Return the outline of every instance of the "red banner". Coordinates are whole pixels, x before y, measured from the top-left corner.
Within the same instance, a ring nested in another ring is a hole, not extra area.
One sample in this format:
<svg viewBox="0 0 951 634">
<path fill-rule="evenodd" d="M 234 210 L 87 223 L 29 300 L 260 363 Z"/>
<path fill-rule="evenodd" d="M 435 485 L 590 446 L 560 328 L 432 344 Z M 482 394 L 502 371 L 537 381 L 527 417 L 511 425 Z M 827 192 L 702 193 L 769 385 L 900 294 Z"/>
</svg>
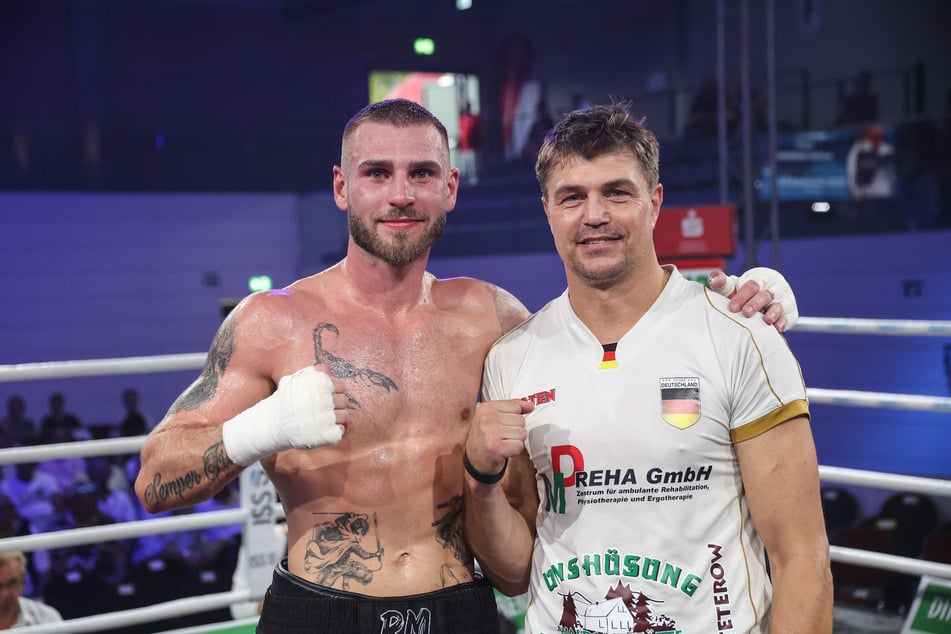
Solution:
<svg viewBox="0 0 951 634">
<path fill-rule="evenodd" d="M 708 206 L 662 208 L 654 232 L 654 243 L 658 258 L 680 258 L 731 257 L 735 251 L 735 235 L 736 207 L 728 205 Z"/>
</svg>

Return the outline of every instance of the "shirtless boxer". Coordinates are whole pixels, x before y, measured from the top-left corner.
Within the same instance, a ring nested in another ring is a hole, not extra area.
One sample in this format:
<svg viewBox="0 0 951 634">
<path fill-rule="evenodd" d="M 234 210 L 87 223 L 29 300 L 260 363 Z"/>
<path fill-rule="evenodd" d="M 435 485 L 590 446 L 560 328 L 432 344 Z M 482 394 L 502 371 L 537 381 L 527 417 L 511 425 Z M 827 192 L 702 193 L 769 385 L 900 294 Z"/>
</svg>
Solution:
<svg viewBox="0 0 951 634">
<path fill-rule="evenodd" d="M 446 129 L 428 110 L 403 99 L 373 104 L 357 113 L 344 130 L 340 165 L 333 170 L 333 195 L 339 208 L 348 213 L 350 236 L 346 257 L 336 265 L 282 289 L 249 295 L 226 317 L 213 341 L 203 373 L 176 401 L 145 443 L 135 491 L 152 513 L 193 505 L 212 496 L 259 459 L 281 498 L 287 518 L 288 556 L 278 567 L 264 603 L 258 632 L 289 634 L 318 631 L 380 632 L 397 617 L 414 623 L 404 631 L 469 633 L 498 632 L 498 617 L 491 587 L 475 574 L 471 556 L 462 537 L 463 447 L 478 396 L 484 357 L 493 342 L 528 316 L 526 308 L 506 290 L 472 278 L 438 280 L 425 270 L 430 248 L 439 238 L 456 200 L 459 174 L 450 164 Z M 773 299 L 771 293 L 749 283 L 736 292 L 735 306 L 760 311 Z M 775 302 L 765 311 L 766 320 L 781 327 L 784 309 Z"/>
</svg>

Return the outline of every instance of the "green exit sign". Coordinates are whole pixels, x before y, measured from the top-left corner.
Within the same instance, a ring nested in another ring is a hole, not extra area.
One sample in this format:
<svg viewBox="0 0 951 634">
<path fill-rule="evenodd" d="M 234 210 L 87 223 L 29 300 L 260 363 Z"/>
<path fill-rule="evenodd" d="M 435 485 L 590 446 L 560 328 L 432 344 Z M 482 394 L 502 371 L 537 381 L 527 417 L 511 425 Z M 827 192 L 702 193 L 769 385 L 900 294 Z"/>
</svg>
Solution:
<svg viewBox="0 0 951 634">
<path fill-rule="evenodd" d="M 419 55 L 432 55 L 435 50 L 435 42 L 430 38 L 418 38 L 414 40 L 414 52 Z"/>
<path fill-rule="evenodd" d="M 266 275 L 257 275 L 249 277 L 248 282 L 248 287 L 250 292 L 254 292 L 271 290 L 273 286 L 271 278 Z"/>
</svg>

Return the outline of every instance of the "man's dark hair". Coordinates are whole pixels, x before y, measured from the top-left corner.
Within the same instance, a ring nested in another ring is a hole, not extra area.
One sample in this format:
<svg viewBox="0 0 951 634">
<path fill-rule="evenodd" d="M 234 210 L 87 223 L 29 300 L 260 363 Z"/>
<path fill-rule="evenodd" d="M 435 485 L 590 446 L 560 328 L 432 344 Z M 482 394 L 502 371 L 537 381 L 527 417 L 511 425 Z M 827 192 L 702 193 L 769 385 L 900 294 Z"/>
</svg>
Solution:
<svg viewBox="0 0 951 634">
<path fill-rule="evenodd" d="M 556 167 L 574 156 L 589 160 L 602 155 L 622 151 L 630 152 L 639 164 L 647 180 L 648 187 L 652 188 L 659 183 L 659 144 L 653 133 L 643 125 L 643 119 L 635 119 L 629 112 L 627 102 L 618 102 L 608 105 L 598 105 L 570 112 L 547 133 L 538 154 L 535 169 L 537 180 L 541 188 L 543 197 L 547 197 L 546 182 Z"/>
</svg>

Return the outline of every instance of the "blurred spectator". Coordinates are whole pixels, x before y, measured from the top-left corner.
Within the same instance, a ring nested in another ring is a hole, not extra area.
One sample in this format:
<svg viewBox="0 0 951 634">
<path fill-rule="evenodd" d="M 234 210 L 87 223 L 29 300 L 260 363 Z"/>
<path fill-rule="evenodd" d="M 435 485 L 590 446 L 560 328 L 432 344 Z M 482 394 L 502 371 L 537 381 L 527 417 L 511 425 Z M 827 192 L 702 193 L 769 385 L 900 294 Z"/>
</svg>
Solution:
<svg viewBox="0 0 951 634">
<path fill-rule="evenodd" d="M 473 185 L 478 183 L 479 167 L 483 136 L 483 126 L 481 117 L 472 111 L 470 103 L 466 101 L 462 106 L 459 116 L 459 137 L 458 142 L 460 178 L 468 184 Z"/>
<path fill-rule="evenodd" d="M 866 70 L 862 70 L 854 77 L 852 91 L 840 96 L 840 109 L 835 121 L 835 125 L 846 125 L 877 122 L 879 117 L 879 97 L 872 89 L 872 81 L 871 74 Z"/>
<path fill-rule="evenodd" d="M 883 126 L 874 124 L 862 130 L 846 156 L 846 169 L 848 186 L 854 200 L 879 199 L 888 198 L 893 195 L 897 178 L 894 146 L 886 140 Z"/>
<path fill-rule="evenodd" d="M 7 495 L 0 493 L 0 539 L 29 535 L 29 526 L 26 520 L 20 516 L 14 504 Z M 30 557 L 27 558 L 24 586 L 22 592 L 24 596 L 34 596 L 36 592 L 32 580 L 35 575 L 35 571 L 31 571 Z"/>
<path fill-rule="evenodd" d="M 128 483 L 123 487 L 115 485 L 117 470 L 113 468 L 113 464 L 107 457 L 96 456 L 85 458 L 85 470 L 89 478 L 90 483 L 95 486 L 99 510 L 116 522 L 124 522 L 133 521 L 139 518 L 137 508 L 128 492 Z M 124 479 L 124 472 L 120 471 L 120 476 Z"/>
<path fill-rule="evenodd" d="M 546 100 L 542 98 L 537 102 L 535 116 L 522 151 L 522 155 L 523 159 L 528 160 L 534 163 L 538 151 L 547 133 L 554 125 L 554 121 L 549 111 Z"/>
<path fill-rule="evenodd" d="M 39 624 L 64 621 L 57 609 L 37 601 L 22 596 L 25 578 L 25 556 L 20 552 L 10 552 L 0 554 L 0 630 L 10 629 Z"/>
<path fill-rule="evenodd" d="M 140 412 L 139 407 L 140 398 L 138 392 L 133 388 L 126 388 L 122 393 L 121 398 L 126 411 L 124 418 L 120 422 L 118 431 L 120 436 L 127 437 L 147 435 L 150 427 L 148 420 L 145 415 Z"/>
<path fill-rule="evenodd" d="M 230 577 L 235 569 L 243 531 L 241 524 L 208 527 L 199 531 L 198 540 L 191 561 L 192 566 L 201 569 L 214 569 L 225 573 Z M 236 479 L 209 500 L 196 505 L 195 512 L 209 512 L 237 508 L 240 503 L 238 480 Z"/>
<path fill-rule="evenodd" d="M 26 530 L 30 533 L 38 533 L 50 531 L 61 525 L 64 512 L 64 497 L 62 489 L 54 477 L 37 469 L 37 464 L 33 462 L 16 464 L 14 477 L 5 479 L 0 485 L 0 493 L 6 496 L 16 509 L 17 515 L 27 523 Z M 36 592 L 41 592 L 49 575 L 51 567 L 49 550 L 36 550 L 31 554 Z"/>
<path fill-rule="evenodd" d="M 194 550 L 199 543 L 199 531 L 195 530 L 145 535 L 138 538 L 131 554 L 131 561 L 133 565 L 142 563 L 158 558 L 174 562 L 182 563 L 190 567 Z M 193 507 L 174 511 L 155 514 L 143 514 L 144 519 L 155 519 L 194 512 Z"/>
<path fill-rule="evenodd" d="M 41 435 L 45 442 L 54 442 L 50 439 L 57 434 L 57 430 L 64 429 L 69 432 L 70 439 L 74 438 L 74 433 L 82 427 L 80 419 L 75 415 L 65 410 L 65 398 L 62 393 L 56 392 L 51 395 L 49 401 L 50 412 L 41 420 Z M 58 439 L 63 437 L 59 434 Z M 56 442 L 62 442 L 61 439 Z"/>
<path fill-rule="evenodd" d="M 39 463 L 38 469 L 53 476 L 57 480 L 62 491 L 67 491 L 78 481 L 88 480 L 88 476 L 85 471 L 85 461 L 79 457 L 65 457 L 46 460 Z M 70 431 L 64 427 L 52 427 L 46 442 L 50 444 L 67 443 L 74 439 Z"/>
<path fill-rule="evenodd" d="M 0 422 L 0 426 L 5 434 L 11 434 L 15 444 L 22 444 L 32 438 L 36 432 L 35 424 L 33 420 L 25 416 L 26 406 L 24 399 L 18 395 L 12 395 L 7 401 L 7 416 Z"/>
<path fill-rule="evenodd" d="M 102 541 L 54 550 L 52 554 L 54 572 L 59 575 L 74 571 L 94 574 L 109 583 L 117 583 L 125 576 L 129 559 L 128 546 L 125 541 L 106 540 Z M 98 486 L 90 482 L 80 482 L 71 488 L 66 497 L 67 512 L 60 530 L 110 525 L 116 522 L 100 510 Z"/>
<path fill-rule="evenodd" d="M 0 422 L 0 449 L 10 448 L 15 445 L 15 441 L 14 434 L 11 428 Z"/>
<path fill-rule="evenodd" d="M 104 540 L 99 542 L 55 549 L 51 551 L 51 567 L 43 595 L 48 604 L 55 606 L 66 620 L 96 614 L 102 596 L 125 576 L 128 562 L 127 550 L 122 542 Z M 67 512 L 58 530 L 67 530 L 107 525 L 113 522 L 98 509 L 96 487 L 87 481 L 72 487 L 66 495 Z"/>
<path fill-rule="evenodd" d="M 4 480 L 0 485 L 0 492 L 7 496 L 16 508 L 18 515 L 28 522 L 30 533 L 46 532 L 61 519 L 64 511 L 64 503 L 63 490 L 58 481 L 50 474 L 39 470 L 36 462 L 26 462 L 15 465 L 15 476 Z"/>
<path fill-rule="evenodd" d="M 0 492 L 0 539 L 25 535 L 29 533 L 29 526 L 25 519 L 21 517 L 17 511 L 16 507 L 8 495 L 4 493 Z"/>
</svg>

